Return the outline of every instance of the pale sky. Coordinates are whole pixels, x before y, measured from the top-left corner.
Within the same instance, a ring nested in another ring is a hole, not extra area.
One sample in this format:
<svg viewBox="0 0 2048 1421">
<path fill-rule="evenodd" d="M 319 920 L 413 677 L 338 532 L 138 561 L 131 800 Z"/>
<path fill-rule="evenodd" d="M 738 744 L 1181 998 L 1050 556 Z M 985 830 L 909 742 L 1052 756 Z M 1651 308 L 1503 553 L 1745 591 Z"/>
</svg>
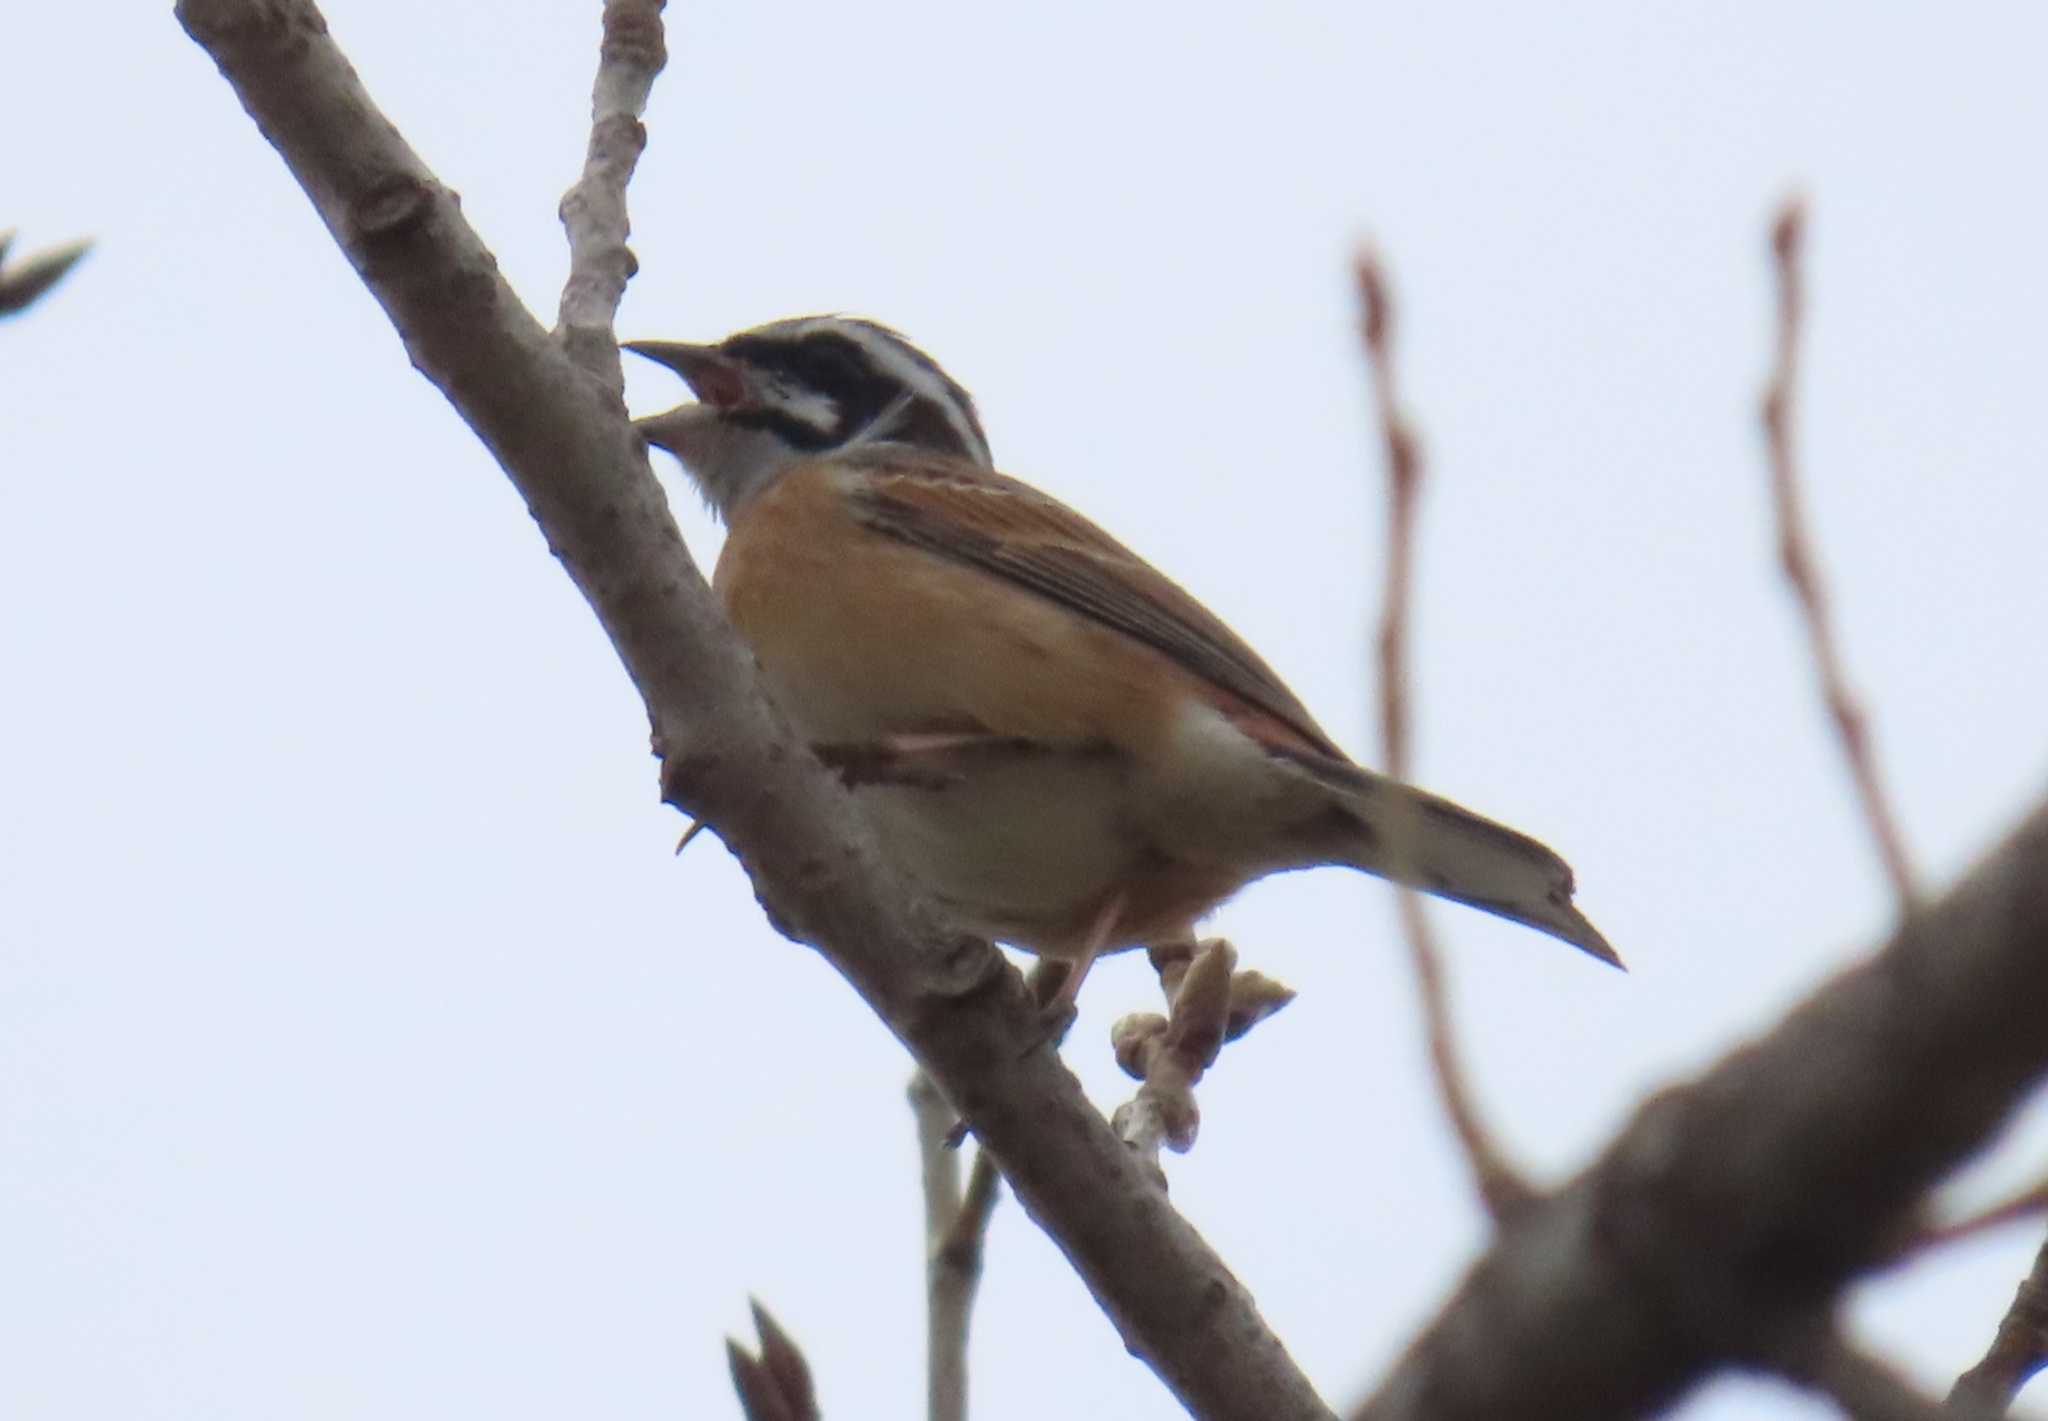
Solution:
<svg viewBox="0 0 2048 1421">
<path fill-rule="evenodd" d="M 1370 760 L 1368 627 L 1381 563 L 1380 482 L 1344 264 L 1359 237 L 1381 244 L 1401 301 L 1400 364 L 1430 458 L 1418 609 L 1419 778 L 1548 840 L 1577 865 L 1583 906 L 1632 964 L 1622 977 L 1530 932 L 1452 907 L 1436 910 L 1482 1104 L 1513 1154 L 1549 1181 L 1582 1165 L 1648 1091 L 1716 1059 L 1883 933 L 1890 908 L 1774 568 L 1753 407 L 1769 344 L 1768 212 L 1795 185 L 1814 201 L 1805 468 L 1846 649 L 1917 862 L 1944 884 L 2048 788 L 2043 376 L 2047 14 L 2024 5 L 1130 6 L 675 4 L 633 207 L 639 261 L 622 334 L 700 340 L 780 316 L 845 309 L 898 325 L 977 394 L 999 464 L 1077 505 L 1194 590 L 1264 652 L 1339 739 Z M 47 1418 L 734 1416 L 720 1343 L 760 1296 L 806 1348 L 831 1416 L 908 1416 L 922 1409 L 921 1247 L 904 1053 L 817 956 L 772 934 L 731 858 L 708 836 L 675 860 L 637 697 L 490 458 L 424 380 L 227 88 L 161 5 L 23 7 L 0 50 L 8 160 L 0 216 L 29 249 L 88 234 L 98 250 L 30 316 L 0 325 L 0 663 L 0 1415 Z M 1330 1401 L 1357 1400 L 1482 1246 L 1481 1221 L 1431 1095 L 1387 889 L 1331 869 L 1262 883 L 1215 918 L 1248 960 L 1302 992 L 1204 1082 L 1201 1143 L 1169 1166 L 1174 1197 L 1237 1271 Z M 388 114 L 452 188 L 524 297 L 551 322 L 566 261 L 555 209 L 584 149 L 598 4 L 334 0 L 331 28 Z M 975 1417 L 1179 1415 L 1019 1209 L 997 1217 L 973 1350 Z M 1856 1330 L 1936 1389 L 1978 1357 L 2040 1238 L 2028 1225 L 1934 1256 L 1857 1295 Z M 1129 1093 L 1106 1048 L 1107 1024 L 1157 996 L 1135 957 L 1098 969 L 1066 1053 L 1105 1108 Z M 1828 1415 L 1769 1382 L 1720 1382 L 1681 1409 L 1687 1419 Z M 2040 1107 L 1954 1197 L 1980 1201 L 2039 1174 L 2048 1148 Z M 668 464 L 659 469 L 706 567 L 719 536 Z M 630 371 L 636 409 L 674 402 L 672 377 Z"/>
</svg>

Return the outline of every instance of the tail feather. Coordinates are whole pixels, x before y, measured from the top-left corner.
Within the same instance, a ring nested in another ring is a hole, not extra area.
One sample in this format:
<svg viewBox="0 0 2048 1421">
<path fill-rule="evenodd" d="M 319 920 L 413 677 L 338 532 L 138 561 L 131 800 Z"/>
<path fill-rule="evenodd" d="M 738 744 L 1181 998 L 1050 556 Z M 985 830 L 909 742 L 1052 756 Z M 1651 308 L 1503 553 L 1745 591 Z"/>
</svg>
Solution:
<svg viewBox="0 0 2048 1421">
<path fill-rule="evenodd" d="M 1342 761 L 1287 755 L 1339 794 L 1342 824 L 1327 847 L 1332 860 L 1526 925 L 1562 940 L 1617 968 L 1625 967 L 1616 951 L 1573 903 L 1574 875 L 1567 862 L 1539 841 L 1432 794 Z"/>
</svg>

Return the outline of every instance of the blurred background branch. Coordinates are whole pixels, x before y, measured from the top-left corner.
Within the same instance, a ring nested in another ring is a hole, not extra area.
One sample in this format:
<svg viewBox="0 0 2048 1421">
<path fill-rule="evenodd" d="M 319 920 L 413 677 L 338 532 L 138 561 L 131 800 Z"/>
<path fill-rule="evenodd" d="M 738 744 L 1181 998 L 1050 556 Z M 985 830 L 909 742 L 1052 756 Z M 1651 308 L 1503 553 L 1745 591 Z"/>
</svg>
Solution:
<svg viewBox="0 0 2048 1421">
<path fill-rule="evenodd" d="M 1382 751 L 1385 773 L 1399 781 L 1410 781 L 1410 674 L 1408 650 L 1417 514 L 1423 467 L 1417 435 L 1399 399 L 1392 350 L 1394 316 L 1391 293 L 1378 253 L 1369 248 L 1358 255 L 1354 267 L 1362 340 L 1370 372 L 1388 479 L 1388 547 L 1378 644 Z M 1426 905 L 1416 890 L 1396 886 L 1398 910 L 1418 988 L 1430 1064 L 1445 1114 L 1463 1151 L 1481 1201 L 1496 1223 L 1529 1203 L 1537 1193 L 1508 1160 L 1481 1117 L 1469 1085 L 1457 1041 L 1443 965 Z M 1403 839 L 1398 800 L 1389 812 L 1389 842 L 1399 844 Z"/>
</svg>

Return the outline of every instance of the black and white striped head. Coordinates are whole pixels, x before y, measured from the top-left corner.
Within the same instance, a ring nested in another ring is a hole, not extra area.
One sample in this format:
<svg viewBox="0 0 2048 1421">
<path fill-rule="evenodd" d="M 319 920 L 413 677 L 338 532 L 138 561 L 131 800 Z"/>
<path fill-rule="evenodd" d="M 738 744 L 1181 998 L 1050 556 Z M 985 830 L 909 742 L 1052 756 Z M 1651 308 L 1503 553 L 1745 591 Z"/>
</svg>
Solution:
<svg viewBox="0 0 2048 1421">
<path fill-rule="evenodd" d="M 797 462 L 836 450 L 876 442 L 903 443 L 991 467 L 989 448 L 968 393 L 924 353 L 884 325 L 845 316 L 815 316 L 778 321 L 731 336 L 714 345 L 630 341 L 623 347 L 675 370 L 688 384 L 699 401 L 636 422 L 648 442 L 676 454 L 713 507 L 725 518 Z"/>
</svg>

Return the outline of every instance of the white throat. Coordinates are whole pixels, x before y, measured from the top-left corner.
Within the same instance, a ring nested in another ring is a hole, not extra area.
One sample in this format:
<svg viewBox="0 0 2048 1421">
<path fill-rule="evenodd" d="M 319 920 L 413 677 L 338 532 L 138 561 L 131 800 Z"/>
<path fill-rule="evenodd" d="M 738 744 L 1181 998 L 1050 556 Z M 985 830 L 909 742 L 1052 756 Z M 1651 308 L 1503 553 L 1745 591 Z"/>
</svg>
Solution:
<svg viewBox="0 0 2048 1421">
<path fill-rule="evenodd" d="M 705 499 L 722 521 L 730 525 L 738 511 L 778 479 L 781 474 L 809 456 L 768 431 L 732 423 L 708 405 L 686 405 L 646 421 L 652 441 L 674 452 Z"/>
</svg>

